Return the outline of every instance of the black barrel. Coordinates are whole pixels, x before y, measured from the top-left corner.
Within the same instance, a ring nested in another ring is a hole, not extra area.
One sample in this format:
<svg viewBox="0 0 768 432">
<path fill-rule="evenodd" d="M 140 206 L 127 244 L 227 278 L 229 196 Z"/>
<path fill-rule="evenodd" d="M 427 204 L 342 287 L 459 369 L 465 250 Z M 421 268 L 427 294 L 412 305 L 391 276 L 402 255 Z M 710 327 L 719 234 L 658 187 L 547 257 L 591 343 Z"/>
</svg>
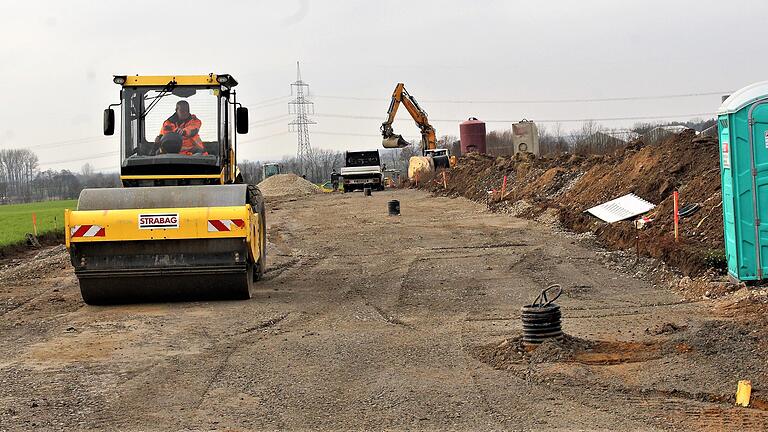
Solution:
<svg viewBox="0 0 768 432">
<path fill-rule="evenodd" d="M 526 344 L 539 344 L 548 339 L 563 340 L 563 332 L 561 326 L 561 313 L 559 305 L 552 303 L 559 297 L 562 292 L 560 285 L 551 285 L 541 293 L 531 305 L 523 306 L 521 310 L 521 317 L 523 328 L 523 342 Z M 550 300 L 547 296 L 556 293 Z"/>
<path fill-rule="evenodd" d="M 366 196 L 371 196 L 371 191 L 373 190 L 369 187 L 367 187 L 363 189 L 365 197 Z"/>
<path fill-rule="evenodd" d="M 391 216 L 396 216 L 400 215 L 400 204 L 398 200 L 392 200 L 388 201 L 388 214 Z"/>
</svg>

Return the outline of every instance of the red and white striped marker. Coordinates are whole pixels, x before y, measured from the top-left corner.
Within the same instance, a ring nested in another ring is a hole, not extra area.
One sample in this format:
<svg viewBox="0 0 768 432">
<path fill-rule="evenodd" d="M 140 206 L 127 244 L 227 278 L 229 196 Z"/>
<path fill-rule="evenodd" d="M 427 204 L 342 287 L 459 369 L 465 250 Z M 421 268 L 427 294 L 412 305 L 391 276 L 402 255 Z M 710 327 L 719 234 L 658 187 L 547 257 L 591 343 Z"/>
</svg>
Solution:
<svg viewBox="0 0 768 432">
<path fill-rule="evenodd" d="M 97 225 L 76 225 L 71 228 L 71 237 L 75 238 L 78 237 L 105 237 L 105 228 Z"/>
<path fill-rule="evenodd" d="M 239 228 L 243 228 L 245 224 L 245 221 L 241 219 L 224 219 L 222 220 L 208 220 L 208 232 L 226 232 L 231 231 L 233 225 Z"/>
</svg>

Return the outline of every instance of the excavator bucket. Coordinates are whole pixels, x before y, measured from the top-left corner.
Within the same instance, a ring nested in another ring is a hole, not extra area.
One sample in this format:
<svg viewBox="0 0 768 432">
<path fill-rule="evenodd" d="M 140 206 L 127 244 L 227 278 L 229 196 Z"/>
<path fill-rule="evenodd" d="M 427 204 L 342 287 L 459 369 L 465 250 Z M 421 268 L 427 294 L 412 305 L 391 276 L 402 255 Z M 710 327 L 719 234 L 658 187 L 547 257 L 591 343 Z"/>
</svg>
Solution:
<svg viewBox="0 0 768 432">
<path fill-rule="evenodd" d="M 252 187 L 244 184 L 210 186 L 174 186 L 83 190 L 79 198 L 77 211 L 66 211 L 66 241 L 84 301 L 90 304 L 101 304 L 221 298 L 249 298 L 254 281 L 261 275 L 265 262 L 265 239 L 263 203 L 253 197 Z"/>
<path fill-rule="evenodd" d="M 401 135 L 393 135 L 387 138 L 384 138 L 382 143 L 384 148 L 402 148 L 408 146 L 410 143 L 403 139 Z"/>
</svg>

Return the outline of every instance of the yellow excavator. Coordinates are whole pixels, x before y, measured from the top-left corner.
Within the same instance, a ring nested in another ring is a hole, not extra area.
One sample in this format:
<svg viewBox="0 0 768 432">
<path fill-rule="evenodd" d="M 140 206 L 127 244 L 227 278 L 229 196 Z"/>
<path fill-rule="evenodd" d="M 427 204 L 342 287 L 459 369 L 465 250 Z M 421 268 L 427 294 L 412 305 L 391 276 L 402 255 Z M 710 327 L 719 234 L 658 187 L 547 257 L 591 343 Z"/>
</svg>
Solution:
<svg viewBox="0 0 768 432">
<path fill-rule="evenodd" d="M 421 107 L 413 96 L 407 92 L 403 83 L 398 83 L 393 93 L 387 115 L 387 119 L 380 127 L 383 139 L 383 148 L 402 148 L 410 145 L 402 136 L 394 133 L 392 126 L 395 116 L 400 105 L 402 103 L 421 131 L 421 147 L 422 155 L 410 157 L 407 177 L 411 180 L 417 179 L 420 174 L 431 173 L 441 169 L 447 169 L 455 164 L 455 158 L 451 158 L 448 149 L 438 149 L 436 143 L 436 131 L 429 123 L 427 114 Z"/>
<path fill-rule="evenodd" d="M 123 188 L 85 189 L 80 195 L 76 211 L 65 211 L 66 243 L 84 301 L 89 304 L 102 304 L 209 298 L 250 298 L 254 283 L 263 275 L 266 264 L 266 231 L 264 202 L 259 189 L 244 182 L 236 163 L 238 134 L 248 133 L 248 110 L 236 101 L 236 80 L 229 74 L 212 74 L 195 76 L 114 76 L 113 82 L 120 86 L 120 102 L 110 105 L 104 112 L 104 135 L 113 135 L 115 131 L 115 106 L 120 106 L 120 177 Z"/>
</svg>

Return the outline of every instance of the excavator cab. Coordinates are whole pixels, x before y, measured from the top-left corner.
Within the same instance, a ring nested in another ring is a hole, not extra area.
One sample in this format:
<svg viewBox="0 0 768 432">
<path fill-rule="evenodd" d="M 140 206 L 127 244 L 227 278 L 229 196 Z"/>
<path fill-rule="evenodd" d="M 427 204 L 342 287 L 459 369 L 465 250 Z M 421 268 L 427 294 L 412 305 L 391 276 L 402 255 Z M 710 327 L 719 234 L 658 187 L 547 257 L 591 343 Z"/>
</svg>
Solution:
<svg viewBox="0 0 768 432">
<path fill-rule="evenodd" d="M 229 75 L 208 74 L 196 76 L 114 76 L 114 82 L 121 86 L 119 104 L 111 105 L 104 113 L 104 134 L 113 135 L 115 131 L 115 106 L 120 106 L 120 176 L 123 188 L 84 189 L 80 194 L 77 210 L 65 212 L 66 243 L 84 301 L 90 304 L 120 303 L 208 298 L 250 298 L 254 282 L 263 274 L 266 263 L 266 229 L 263 198 L 257 187 L 244 183 L 236 164 L 237 133 L 248 133 L 248 111 L 236 101 L 234 88 L 238 83 Z M 197 151 L 179 152 L 179 146 L 183 139 L 191 139 L 186 132 L 171 146 L 158 137 L 166 120 L 173 116 L 179 101 L 186 101 L 191 113 L 200 121 L 200 127 L 193 129 Z"/>
</svg>

